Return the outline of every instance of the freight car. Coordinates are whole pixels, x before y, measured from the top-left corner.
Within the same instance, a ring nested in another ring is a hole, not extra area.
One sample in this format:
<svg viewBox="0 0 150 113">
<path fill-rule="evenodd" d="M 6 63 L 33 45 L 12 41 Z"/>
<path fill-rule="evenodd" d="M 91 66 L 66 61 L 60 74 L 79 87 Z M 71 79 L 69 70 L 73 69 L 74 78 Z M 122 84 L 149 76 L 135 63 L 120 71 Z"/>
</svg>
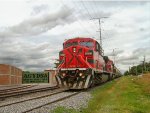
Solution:
<svg viewBox="0 0 150 113">
<path fill-rule="evenodd" d="M 76 38 L 70 39 L 64 42 L 63 45 L 63 50 L 59 52 L 59 64 L 57 68 L 56 80 L 58 85 L 61 87 L 66 87 L 70 89 L 85 89 L 97 84 L 108 81 L 108 80 L 112 80 L 112 79 L 120 76 L 120 73 L 114 65 L 112 60 L 109 59 L 108 56 L 103 56 L 103 51 L 99 43 L 95 40 L 91 38 L 84 38 L 78 37 Z"/>
</svg>

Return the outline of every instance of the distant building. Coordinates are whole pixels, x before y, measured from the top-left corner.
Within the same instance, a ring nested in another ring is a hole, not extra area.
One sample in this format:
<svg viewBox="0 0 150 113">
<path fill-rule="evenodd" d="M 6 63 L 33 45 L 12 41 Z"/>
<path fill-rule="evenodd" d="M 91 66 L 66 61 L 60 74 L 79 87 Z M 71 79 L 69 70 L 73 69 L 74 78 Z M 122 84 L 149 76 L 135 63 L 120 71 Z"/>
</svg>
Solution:
<svg viewBox="0 0 150 113">
<path fill-rule="evenodd" d="M 16 67 L 6 64 L 0 64 L 0 85 L 15 85 L 22 84 L 22 70 Z"/>
</svg>

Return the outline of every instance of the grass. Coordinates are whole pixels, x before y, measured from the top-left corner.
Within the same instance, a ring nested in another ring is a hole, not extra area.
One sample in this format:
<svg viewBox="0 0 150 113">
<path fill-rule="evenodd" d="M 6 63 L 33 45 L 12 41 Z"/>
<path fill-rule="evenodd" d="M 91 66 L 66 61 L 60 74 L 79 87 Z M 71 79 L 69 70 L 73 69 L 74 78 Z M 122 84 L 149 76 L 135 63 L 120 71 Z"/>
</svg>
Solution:
<svg viewBox="0 0 150 113">
<path fill-rule="evenodd" d="M 125 76 L 107 83 L 91 91 L 91 93 L 93 96 L 93 97 L 90 101 L 87 108 L 82 109 L 79 111 L 72 109 L 68 109 L 63 107 L 59 107 L 54 110 L 53 112 L 56 113 L 96 113 L 150 113 L 150 74 L 149 76 L 148 74 L 141 77 Z"/>
</svg>

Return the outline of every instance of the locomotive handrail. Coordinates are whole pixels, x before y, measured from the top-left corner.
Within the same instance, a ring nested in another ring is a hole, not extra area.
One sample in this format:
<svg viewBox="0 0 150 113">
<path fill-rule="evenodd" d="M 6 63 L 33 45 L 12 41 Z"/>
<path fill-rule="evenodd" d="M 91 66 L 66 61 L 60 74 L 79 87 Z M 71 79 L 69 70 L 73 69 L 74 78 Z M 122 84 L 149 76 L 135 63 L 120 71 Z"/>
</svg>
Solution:
<svg viewBox="0 0 150 113">
<path fill-rule="evenodd" d="M 65 62 L 64 63 L 59 65 L 56 70 L 59 70 Z"/>
</svg>

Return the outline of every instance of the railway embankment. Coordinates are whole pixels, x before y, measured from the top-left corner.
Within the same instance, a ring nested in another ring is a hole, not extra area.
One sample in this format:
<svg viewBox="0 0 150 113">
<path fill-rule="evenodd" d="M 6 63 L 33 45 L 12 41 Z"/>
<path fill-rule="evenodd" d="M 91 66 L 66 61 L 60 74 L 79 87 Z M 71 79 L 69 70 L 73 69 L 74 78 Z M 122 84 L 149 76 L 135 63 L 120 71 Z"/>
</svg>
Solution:
<svg viewBox="0 0 150 113">
<path fill-rule="evenodd" d="M 63 107 L 58 107 L 52 112 L 55 113 L 60 113 L 64 112 L 71 113 L 112 113 L 150 113 L 150 74 L 146 74 L 142 76 L 124 76 L 102 85 L 99 87 L 95 88 L 95 89 L 90 91 L 92 97 L 89 102 L 87 107 L 85 108 L 80 108 L 80 110 L 73 109 L 69 108 L 70 109 Z"/>
</svg>

